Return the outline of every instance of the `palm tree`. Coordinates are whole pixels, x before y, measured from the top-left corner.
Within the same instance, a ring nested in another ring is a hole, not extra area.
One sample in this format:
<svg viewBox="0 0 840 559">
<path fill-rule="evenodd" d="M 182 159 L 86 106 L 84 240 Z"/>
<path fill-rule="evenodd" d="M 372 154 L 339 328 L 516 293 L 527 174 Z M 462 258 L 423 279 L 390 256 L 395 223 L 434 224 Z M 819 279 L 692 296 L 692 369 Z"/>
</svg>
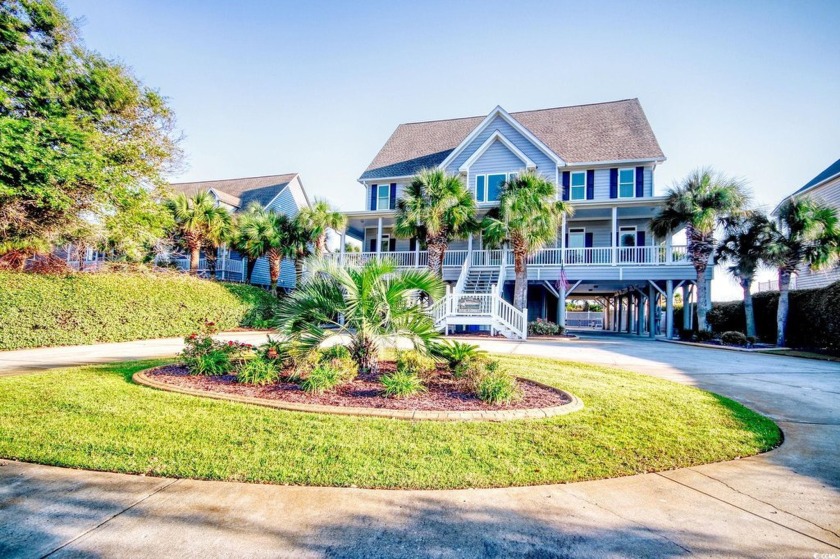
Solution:
<svg viewBox="0 0 840 559">
<path fill-rule="evenodd" d="M 246 260 L 246 277 L 243 278 L 243 282 L 250 283 L 258 258 L 262 256 L 261 247 L 257 233 L 259 229 L 255 222 L 259 220 L 264 211 L 263 207 L 258 203 L 254 202 L 246 207 L 245 211 L 236 215 L 233 233 L 231 236 L 231 246 L 241 254 Z"/>
<path fill-rule="evenodd" d="M 277 282 L 280 274 L 280 267 L 287 245 L 287 231 L 290 220 L 286 215 L 267 210 L 257 205 L 253 205 L 243 214 L 236 239 L 237 249 L 245 255 L 248 260 L 248 279 L 250 283 L 256 261 L 264 256 L 268 263 L 270 283 L 272 290 L 276 291 Z"/>
<path fill-rule="evenodd" d="M 183 192 L 178 194 L 166 201 L 166 205 L 174 219 L 176 232 L 190 253 L 190 273 L 195 274 L 198 270 L 201 249 L 209 234 L 212 234 L 212 230 L 220 221 L 225 219 L 222 214 L 227 215 L 227 211 L 222 208 L 216 206 L 215 200 L 208 192 L 200 192 L 191 197 L 186 196 Z"/>
<path fill-rule="evenodd" d="M 215 212 L 207 225 L 204 240 L 204 245 L 207 262 L 208 272 L 211 278 L 216 278 L 216 266 L 218 250 L 224 243 L 229 241 L 233 231 L 233 221 L 229 212 L 222 208 L 218 208 L 220 211 Z"/>
<path fill-rule="evenodd" d="M 428 249 L 428 268 L 441 277 L 444 258 L 448 245 L 452 240 L 460 238 L 477 229 L 476 214 L 476 205 L 473 196 L 458 175 L 450 175 L 440 169 L 423 169 L 410 183 L 397 204 L 397 212 L 395 222 L 395 235 L 404 238 L 414 238 Z"/>
<path fill-rule="evenodd" d="M 388 259 L 368 261 L 363 267 L 343 267 L 331 261 L 315 261 L 313 271 L 280 305 L 277 315 L 277 327 L 305 349 L 315 349 L 328 338 L 335 336 L 349 340 L 349 349 L 361 372 L 376 372 L 378 367 L 378 353 L 386 346 L 396 346 L 398 339 L 408 339 L 417 351 L 428 352 L 438 335 L 430 317 L 423 307 L 417 303 L 420 296 L 441 297 L 444 293 L 444 283 L 429 270 L 414 270 L 398 271 L 396 264 Z"/>
<path fill-rule="evenodd" d="M 337 232 L 343 231 L 346 226 L 347 221 L 346 216 L 332 208 L 326 200 L 316 200 L 314 204 L 310 207 L 303 209 L 300 214 L 301 223 L 311 230 L 314 237 L 314 242 L 315 254 L 320 257 L 326 252 L 327 231 L 331 229 Z"/>
<path fill-rule="evenodd" d="M 818 269 L 834 263 L 840 255 L 840 232 L 836 210 L 818 201 L 806 198 L 790 198 L 781 203 L 774 213 L 773 234 L 768 249 L 769 254 L 768 261 L 778 269 L 779 285 L 779 300 L 777 312 L 777 346 L 783 346 L 785 342 L 785 333 L 789 304 L 789 292 L 791 276 L 803 265 Z"/>
<path fill-rule="evenodd" d="M 671 235 L 681 227 L 685 227 L 688 253 L 696 272 L 698 329 L 708 330 L 706 316 L 711 306 L 706 278 L 706 270 L 716 245 L 714 234 L 717 227 L 725 225 L 726 220 L 742 213 L 749 197 L 742 181 L 725 175 L 710 168 L 700 168 L 693 171 L 680 183 L 671 187 L 664 206 L 651 221 L 650 226 L 653 233 L 659 237 L 666 237 Z"/>
<path fill-rule="evenodd" d="M 296 285 L 301 281 L 303 273 L 303 263 L 312 253 L 311 249 L 315 241 L 316 232 L 308 226 L 308 219 L 299 214 L 296 218 L 287 220 L 284 224 L 284 235 L 283 256 L 293 261 L 295 270 Z"/>
<path fill-rule="evenodd" d="M 563 215 L 572 215 L 573 209 L 570 204 L 557 200 L 557 190 L 555 185 L 541 176 L 529 171 L 518 175 L 503 184 L 498 208 L 490 210 L 482 223 L 484 239 L 489 246 L 499 246 L 503 243 L 509 243 L 514 255 L 515 282 L 514 293 L 514 306 L 523 311 L 527 305 L 527 258 L 538 251 L 547 243 L 556 239 Z"/>
<path fill-rule="evenodd" d="M 726 223 L 725 230 L 726 235 L 717 248 L 716 261 L 722 264 L 730 264 L 727 268 L 730 274 L 737 279 L 743 290 L 743 296 L 747 336 L 756 337 L 756 329 L 751 291 L 752 284 L 756 273 L 761 265 L 765 262 L 768 255 L 768 246 L 772 235 L 772 226 L 766 215 L 762 212 L 754 211 L 746 215 L 736 217 Z"/>
</svg>

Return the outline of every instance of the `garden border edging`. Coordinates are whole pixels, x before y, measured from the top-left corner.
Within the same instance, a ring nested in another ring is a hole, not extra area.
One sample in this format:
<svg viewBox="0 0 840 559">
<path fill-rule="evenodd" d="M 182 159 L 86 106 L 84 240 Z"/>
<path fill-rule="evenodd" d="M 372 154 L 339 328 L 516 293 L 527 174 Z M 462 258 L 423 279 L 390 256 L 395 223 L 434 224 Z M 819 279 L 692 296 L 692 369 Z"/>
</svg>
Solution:
<svg viewBox="0 0 840 559">
<path fill-rule="evenodd" d="M 214 399 L 256 405 L 289 411 L 384 418 L 408 420 L 457 421 L 493 421 L 497 422 L 524 419 L 543 419 L 575 412 L 584 408 L 583 402 L 576 396 L 566 391 L 529 379 L 528 381 L 544 388 L 563 393 L 571 399 L 569 403 L 558 406 L 515 410 L 455 411 L 405 410 L 375 408 L 334 406 L 264 399 L 181 387 L 155 380 L 145 373 L 161 366 L 157 366 L 134 373 L 131 380 L 136 384 L 160 390 Z"/>
</svg>

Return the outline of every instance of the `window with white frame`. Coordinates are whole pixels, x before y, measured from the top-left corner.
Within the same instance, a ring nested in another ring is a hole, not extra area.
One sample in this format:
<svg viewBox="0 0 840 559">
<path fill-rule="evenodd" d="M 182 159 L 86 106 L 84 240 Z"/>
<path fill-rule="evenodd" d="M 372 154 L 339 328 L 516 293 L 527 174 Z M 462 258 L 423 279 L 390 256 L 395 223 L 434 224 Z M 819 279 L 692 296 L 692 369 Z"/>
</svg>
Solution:
<svg viewBox="0 0 840 559">
<path fill-rule="evenodd" d="M 586 200 L 586 171 L 571 172 L 571 183 L 570 200 Z"/>
<path fill-rule="evenodd" d="M 635 169 L 631 168 L 619 169 L 618 184 L 618 194 L 619 198 L 631 198 L 635 197 Z"/>
<path fill-rule="evenodd" d="M 506 181 L 511 180 L 516 177 L 516 173 L 496 173 L 494 174 L 481 174 L 475 176 L 476 184 L 475 196 L 477 202 L 482 203 L 494 202 L 499 200 L 501 192 L 502 186 Z"/>
<path fill-rule="evenodd" d="M 389 252 L 390 250 L 390 234 L 383 234 L 381 239 L 380 246 L 380 251 L 383 252 Z"/>
<path fill-rule="evenodd" d="M 570 228 L 568 234 L 568 248 L 573 249 L 578 249 L 585 248 L 585 228 Z"/>
<path fill-rule="evenodd" d="M 628 247 L 636 247 L 636 234 L 637 230 L 635 226 L 621 226 L 619 230 L 619 246 L 623 248 Z"/>
<path fill-rule="evenodd" d="M 390 209 L 390 186 L 391 185 L 387 184 L 377 186 L 377 210 Z"/>
</svg>

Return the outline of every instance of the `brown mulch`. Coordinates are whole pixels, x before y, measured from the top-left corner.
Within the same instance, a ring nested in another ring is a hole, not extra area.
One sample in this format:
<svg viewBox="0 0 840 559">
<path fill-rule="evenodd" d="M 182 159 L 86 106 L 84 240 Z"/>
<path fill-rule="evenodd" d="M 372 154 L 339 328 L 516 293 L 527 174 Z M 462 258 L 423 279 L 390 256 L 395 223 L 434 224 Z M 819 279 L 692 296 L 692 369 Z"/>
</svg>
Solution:
<svg viewBox="0 0 840 559">
<path fill-rule="evenodd" d="M 442 371 L 427 382 L 427 392 L 400 399 L 384 397 L 378 374 L 358 375 L 356 379 L 322 394 L 305 393 L 297 384 L 281 381 L 272 385 L 258 386 L 237 383 L 235 375 L 211 376 L 190 375 L 184 366 L 170 365 L 151 370 L 147 374 L 156 380 L 179 387 L 274 400 L 323 405 L 404 410 L 453 411 L 476 411 L 506 409 L 530 409 L 564 405 L 571 401 L 567 395 L 523 379 L 516 379 L 523 398 L 508 406 L 486 404 L 466 390 L 463 381 L 458 381 Z M 381 363 L 382 374 L 393 371 L 393 363 Z"/>
</svg>

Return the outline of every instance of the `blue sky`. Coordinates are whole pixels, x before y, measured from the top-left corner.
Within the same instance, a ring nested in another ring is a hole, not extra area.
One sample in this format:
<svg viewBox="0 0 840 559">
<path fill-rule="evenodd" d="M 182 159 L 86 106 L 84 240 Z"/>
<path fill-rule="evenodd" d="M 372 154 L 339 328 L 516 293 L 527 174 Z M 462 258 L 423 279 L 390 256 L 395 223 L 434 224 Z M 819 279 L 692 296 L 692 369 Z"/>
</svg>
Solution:
<svg viewBox="0 0 840 559">
<path fill-rule="evenodd" d="M 639 97 L 668 160 L 656 170 L 657 193 L 698 165 L 710 165 L 749 181 L 757 204 L 770 208 L 840 156 L 840 2 L 455 2 L 344 2 L 63 0 L 72 18 L 81 18 L 81 32 L 87 46 L 132 67 L 139 77 L 169 98 L 185 135 L 186 169 L 173 180 L 203 180 L 299 171 L 309 192 L 348 210 L 363 208 L 363 192 L 356 180 L 398 123 L 485 114 L 498 104 L 512 111 Z M 725 280 L 715 282 L 716 298 L 738 295 L 737 287 Z"/>
</svg>

